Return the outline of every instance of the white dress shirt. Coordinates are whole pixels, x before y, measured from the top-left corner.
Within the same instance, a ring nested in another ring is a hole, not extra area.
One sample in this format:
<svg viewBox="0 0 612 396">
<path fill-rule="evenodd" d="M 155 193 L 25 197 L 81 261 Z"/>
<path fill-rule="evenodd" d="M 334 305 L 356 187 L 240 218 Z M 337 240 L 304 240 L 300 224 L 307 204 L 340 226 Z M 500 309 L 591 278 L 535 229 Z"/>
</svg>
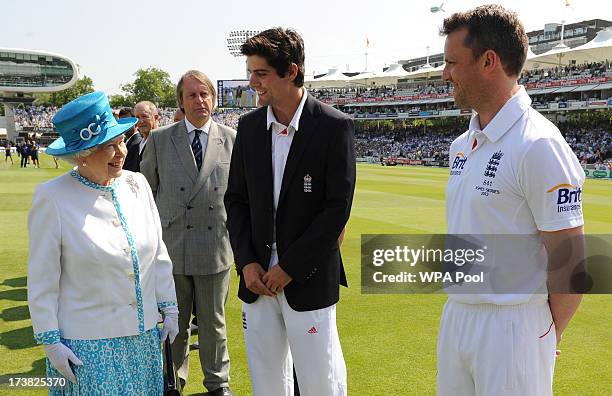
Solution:
<svg viewBox="0 0 612 396">
<path fill-rule="evenodd" d="M 141 134 L 142 138 L 142 139 L 139 143 L 139 154 L 142 154 L 142 152 L 146 144 L 146 142 L 148 139 L 148 134 L 146 138 L 145 136 Z"/>
<path fill-rule="evenodd" d="M 195 130 L 198 129 L 202 131 L 199 136 L 201 144 L 202 150 L 202 162 L 204 159 L 206 152 L 208 140 L 209 132 L 212 122 L 212 117 L 210 117 L 208 121 L 200 128 L 195 127 L 187 118 L 184 118 L 185 123 L 187 131 L 189 143 L 191 145 L 195 136 Z"/>
<path fill-rule="evenodd" d="M 307 98 L 307 92 L 303 87 L 301 100 L 288 126 L 286 126 L 277 121 L 271 106 L 267 107 L 267 128 L 269 131 L 272 126 L 271 140 L 272 138 L 272 158 L 273 180 L 273 212 L 275 220 L 282 183 L 285 166 L 293 139 L 294 135 L 298 131 L 300 118 Z M 278 264 L 278 255 L 276 247 L 276 231 L 274 226 L 273 234 L 274 241 L 272 247 L 272 252 L 269 267 L 270 268 Z"/>
</svg>

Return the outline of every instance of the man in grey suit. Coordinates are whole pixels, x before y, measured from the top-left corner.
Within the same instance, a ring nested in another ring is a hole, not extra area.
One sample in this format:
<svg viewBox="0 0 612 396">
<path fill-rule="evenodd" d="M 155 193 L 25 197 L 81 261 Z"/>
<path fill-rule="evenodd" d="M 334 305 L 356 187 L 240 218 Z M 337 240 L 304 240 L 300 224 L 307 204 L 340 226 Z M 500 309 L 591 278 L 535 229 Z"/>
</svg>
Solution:
<svg viewBox="0 0 612 396">
<path fill-rule="evenodd" d="M 208 395 L 221 396 L 233 395 L 229 389 L 229 358 L 227 346 L 224 306 L 229 291 L 230 267 L 233 261 L 233 257 L 226 226 L 226 213 L 223 200 L 227 185 L 231 154 L 236 134 L 234 130 L 215 123 L 211 117 L 216 101 L 215 87 L 204 73 L 193 70 L 183 74 L 177 85 L 177 96 L 179 104 L 185 115 L 184 120 L 156 130 L 150 135 L 141 165 L 141 171 L 149 182 L 156 199 L 163 230 L 163 237 L 174 266 L 174 274 L 179 312 L 179 334 L 172 346 L 174 363 L 179 369 L 178 376 L 184 383 L 189 372 L 188 357 L 189 322 L 194 302 L 198 320 L 201 365 L 205 376 L 204 385 L 208 390 Z"/>
</svg>

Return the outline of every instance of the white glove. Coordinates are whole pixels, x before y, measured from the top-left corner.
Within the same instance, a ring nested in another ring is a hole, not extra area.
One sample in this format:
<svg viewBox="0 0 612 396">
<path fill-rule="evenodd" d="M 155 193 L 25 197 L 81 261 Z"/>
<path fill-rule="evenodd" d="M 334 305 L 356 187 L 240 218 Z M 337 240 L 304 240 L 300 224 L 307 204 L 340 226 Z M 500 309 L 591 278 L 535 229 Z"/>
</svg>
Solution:
<svg viewBox="0 0 612 396">
<path fill-rule="evenodd" d="M 163 311 L 164 318 L 163 323 L 163 327 L 161 335 L 161 341 L 163 342 L 169 337 L 171 343 L 173 343 L 179 331 L 178 320 L 178 309 L 175 307 L 170 307 Z"/>
<path fill-rule="evenodd" d="M 83 365 L 82 361 L 76 357 L 72 351 L 68 347 L 61 343 L 57 343 L 51 344 L 44 345 L 45 352 L 52 366 L 66 378 L 76 384 L 76 378 L 70 367 L 70 362 L 79 366 Z"/>
</svg>

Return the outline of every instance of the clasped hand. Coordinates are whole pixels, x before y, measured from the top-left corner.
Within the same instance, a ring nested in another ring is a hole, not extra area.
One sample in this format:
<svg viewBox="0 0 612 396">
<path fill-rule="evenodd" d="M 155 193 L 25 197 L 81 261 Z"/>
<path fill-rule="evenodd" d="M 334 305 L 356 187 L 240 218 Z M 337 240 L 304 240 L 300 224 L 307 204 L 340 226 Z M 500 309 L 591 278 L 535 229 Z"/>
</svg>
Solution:
<svg viewBox="0 0 612 396">
<path fill-rule="evenodd" d="M 255 294 L 270 296 L 272 297 L 283 290 L 285 286 L 291 282 L 292 278 L 278 265 L 274 266 L 267 272 L 262 268 L 260 264 L 256 262 L 252 262 L 245 266 L 242 271 L 244 278 L 246 287 Z"/>
</svg>

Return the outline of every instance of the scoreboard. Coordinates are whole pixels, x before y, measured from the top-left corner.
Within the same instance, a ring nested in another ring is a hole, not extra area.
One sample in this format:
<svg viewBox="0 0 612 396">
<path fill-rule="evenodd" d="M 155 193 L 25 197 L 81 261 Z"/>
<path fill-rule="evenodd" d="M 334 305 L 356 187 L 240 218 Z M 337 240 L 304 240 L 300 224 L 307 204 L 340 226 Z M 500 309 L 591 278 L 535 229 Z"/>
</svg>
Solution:
<svg viewBox="0 0 612 396">
<path fill-rule="evenodd" d="M 249 86 L 249 80 L 220 80 L 217 82 L 218 100 L 218 108 L 257 108 L 257 94 L 255 90 Z"/>
</svg>

